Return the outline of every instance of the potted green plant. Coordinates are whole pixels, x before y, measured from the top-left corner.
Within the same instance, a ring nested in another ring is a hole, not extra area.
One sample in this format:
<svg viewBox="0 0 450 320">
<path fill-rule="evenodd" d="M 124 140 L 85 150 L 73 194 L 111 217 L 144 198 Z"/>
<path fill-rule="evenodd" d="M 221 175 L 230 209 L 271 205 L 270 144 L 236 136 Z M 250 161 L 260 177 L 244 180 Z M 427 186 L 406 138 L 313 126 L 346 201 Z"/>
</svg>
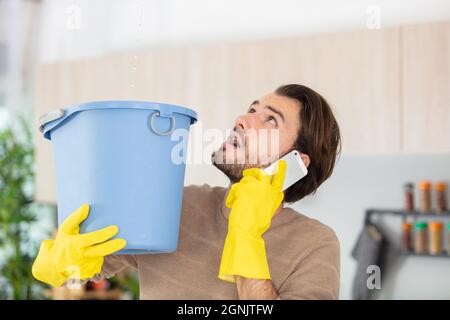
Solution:
<svg viewBox="0 0 450 320">
<path fill-rule="evenodd" d="M 34 258 L 40 244 L 30 238 L 30 230 L 36 222 L 36 213 L 40 206 L 33 201 L 34 185 L 34 174 L 33 170 L 34 160 L 34 150 L 32 142 L 32 135 L 25 121 L 21 118 L 22 128 L 19 133 L 9 127 L 0 131 L 0 263 L 0 299 L 34 299 L 42 297 L 42 285 L 32 277 L 31 269 Z"/>
</svg>

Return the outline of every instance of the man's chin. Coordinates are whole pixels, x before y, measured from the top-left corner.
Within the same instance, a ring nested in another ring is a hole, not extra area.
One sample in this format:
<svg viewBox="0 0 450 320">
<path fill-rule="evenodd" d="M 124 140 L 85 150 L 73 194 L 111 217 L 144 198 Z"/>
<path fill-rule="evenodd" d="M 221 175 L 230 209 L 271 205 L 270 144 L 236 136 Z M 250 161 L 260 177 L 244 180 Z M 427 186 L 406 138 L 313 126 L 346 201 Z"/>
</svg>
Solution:
<svg viewBox="0 0 450 320">
<path fill-rule="evenodd" d="M 237 163 L 237 160 L 224 159 L 223 154 L 219 152 L 219 154 L 216 152 L 212 154 L 212 164 L 226 175 L 229 179 L 231 183 L 235 183 L 241 180 L 243 175 L 243 171 L 250 168 L 261 167 L 256 164 Z M 219 162 L 217 157 L 221 157 Z"/>
</svg>

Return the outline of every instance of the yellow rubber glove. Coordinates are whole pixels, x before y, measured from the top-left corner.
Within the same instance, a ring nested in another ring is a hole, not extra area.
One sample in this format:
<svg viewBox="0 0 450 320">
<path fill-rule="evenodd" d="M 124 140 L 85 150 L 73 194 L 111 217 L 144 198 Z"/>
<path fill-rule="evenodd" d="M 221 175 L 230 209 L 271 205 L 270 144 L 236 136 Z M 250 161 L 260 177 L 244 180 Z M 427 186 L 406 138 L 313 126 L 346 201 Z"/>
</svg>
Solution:
<svg viewBox="0 0 450 320">
<path fill-rule="evenodd" d="M 66 282 L 69 278 L 83 280 L 91 278 L 96 274 L 100 272 L 104 260 L 104 256 L 111 254 L 125 247 L 126 243 L 125 239 L 117 239 L 106 241 L 118 233 L 118 226 L 110 226 L 100 230 L 83 234 L 79 234 L 79 225 L 88 217 L 89 211 L 89 204 L 84 204 L 68 217 L 67 217 L 59 229 L 55 240 L 45 240 L 41 243 L 41 247 L 32 267 L 32 274 L 37 279 L 53 286 L 60 286 Z"/>
<path fill-rule="evenodd" d="M 271 279 L 266 254 L 264 241 L 262 235 L 270 226 L 272 217 L 284 198 L 284 194 L 281 190 L 284 180 L 286 168 L 286 162 L 281 160 L 274 176 L 267 175 L 261 169 L 255 168 L 244 170 L 242 179 L 232 186 L 226 200 L 226 206 L 231 209 L 228 224 L 228 232 L 225 240 L 218 277 L 224 281 L 235 282 L 235 274 L 248 278 L 257 279 Z"/>
</svg>

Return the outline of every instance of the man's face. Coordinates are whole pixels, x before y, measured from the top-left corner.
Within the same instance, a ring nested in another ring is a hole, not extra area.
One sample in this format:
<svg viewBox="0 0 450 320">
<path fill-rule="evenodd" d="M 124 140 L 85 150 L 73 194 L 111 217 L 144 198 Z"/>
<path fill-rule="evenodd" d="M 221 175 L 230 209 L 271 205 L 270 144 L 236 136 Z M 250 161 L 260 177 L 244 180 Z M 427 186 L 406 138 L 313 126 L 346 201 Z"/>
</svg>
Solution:
<svg viewBox="0 0 450 320">
<path fill-rule="evenodd" d="M 300 105 L 296 100 L 273 93 L 270 93 L 253 102 L 248 109 L 247 113 L 239 116 L 236 120 L 233 130 L 227 139 L 218 150 L 212 154 L 212 163 L 229 177 L 232 183 L 239 181 L 242 177 L 242 173 L 245 169 L 255 167 L 262 168 L 267 166 L 287 153 L 292 150 L 298 134 L 300 126 L 300 121 L 299 117 L 300 109 Z"/>
</svg>

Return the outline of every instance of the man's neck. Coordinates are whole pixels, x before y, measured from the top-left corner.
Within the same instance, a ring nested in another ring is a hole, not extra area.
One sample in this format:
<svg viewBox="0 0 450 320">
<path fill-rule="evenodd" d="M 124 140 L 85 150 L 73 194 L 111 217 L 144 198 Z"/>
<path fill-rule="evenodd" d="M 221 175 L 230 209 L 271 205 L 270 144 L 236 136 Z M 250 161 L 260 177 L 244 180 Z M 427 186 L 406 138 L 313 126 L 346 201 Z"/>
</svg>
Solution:
<svg viewBox="0 0 450 320">
<path fill-rule="evenodd" d="M 223 200 L 221 204 L 221 209 L 220 209 L 225 218 L 228 219 L 229 216 L 231 211 L 231 208 L 228 208 L 225 203 L 231 188 L 231 185 L 233 184 L 230 184 L 226 192 Z M 273 216 L 277 215 L 284 207 L 284 203 L 283 201 L 277 209 Z"/>
</svg>

